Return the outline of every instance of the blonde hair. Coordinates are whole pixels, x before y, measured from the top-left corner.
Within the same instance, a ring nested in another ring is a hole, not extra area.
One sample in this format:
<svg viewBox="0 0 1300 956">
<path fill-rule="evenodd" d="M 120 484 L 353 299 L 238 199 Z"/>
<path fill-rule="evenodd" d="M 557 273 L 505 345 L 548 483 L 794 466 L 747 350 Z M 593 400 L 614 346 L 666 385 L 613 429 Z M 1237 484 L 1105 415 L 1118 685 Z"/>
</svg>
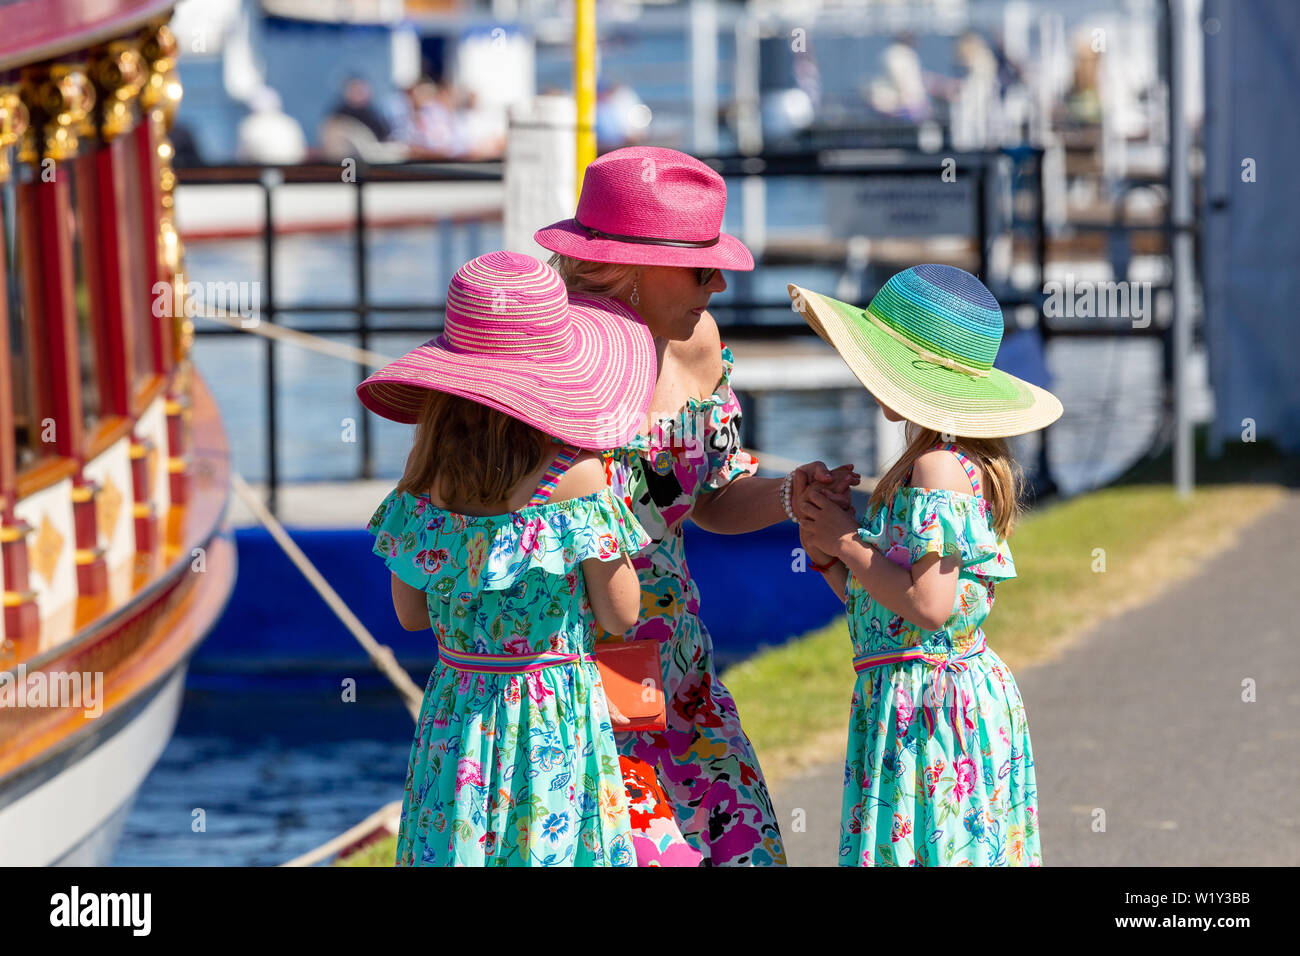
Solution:
<svg viewBox="0 0 1300 956">
<path fill-rule="evenodd" d="M 396 491 L 427 495 L 435 485 L 443 504 L 491 505 L 506 501 L 519 482 L 539 468 L 548 449 L 549 439 L 545 433 L 488 406 L 451 394 L 430 389 L 417 424 L 413 445 Z"/>
<path fill-rule="evenodd" d="M 991 503 L 994 531 L 1000 539 L 1008 538 L 1021 513 L 1020 495 L 1023 485 L 1023 471 L 1012 454 L 1005 438 L 979 438 L 957 437 L 952 444 L 980 465 L 983 476 L 981 495 Z M 937 443 L 941 444 L 940 433 L 908 421 L 905 428 L 907 445 L 900 457 L 881 477 L 873 488 L 867 509 L 869 514 L 886 505 L 904 484 L 908 474 L 917 458 Z"/>
<path fill-rule="evenodd" d="M 548 259 L 548 264 L 556 270 L 563 280 L 568 291 L 593 295 L 621 298 L 631 291 L 636 266 L 627 264 L 592 262 L 556 253 Z"/>
</svg>

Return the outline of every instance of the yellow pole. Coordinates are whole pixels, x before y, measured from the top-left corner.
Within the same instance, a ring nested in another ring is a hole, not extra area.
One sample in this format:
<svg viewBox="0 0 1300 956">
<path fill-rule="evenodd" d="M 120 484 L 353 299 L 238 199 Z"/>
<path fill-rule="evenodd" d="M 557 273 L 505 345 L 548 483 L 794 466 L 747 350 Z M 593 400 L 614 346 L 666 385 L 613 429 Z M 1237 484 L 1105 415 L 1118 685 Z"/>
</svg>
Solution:
<svg viewBox="0 0 1300 956">
<path fill-rule="evenodd" d="M 574 91 L 577 121 L 576 142 L 575 198 L 580 192 L 586 167 L 596 156 L 595 111 L 596 85 L 596 51 L 595 0 L 574 0 L 575 7 L 574 28 Z"/>
</svg>

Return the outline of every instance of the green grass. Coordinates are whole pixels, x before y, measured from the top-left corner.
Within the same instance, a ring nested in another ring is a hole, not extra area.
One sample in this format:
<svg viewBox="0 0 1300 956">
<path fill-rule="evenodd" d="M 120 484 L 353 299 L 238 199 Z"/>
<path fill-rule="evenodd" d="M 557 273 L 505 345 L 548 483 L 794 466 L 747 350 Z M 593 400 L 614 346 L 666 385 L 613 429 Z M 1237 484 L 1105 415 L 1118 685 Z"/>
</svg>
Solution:
<svg viewBox="0 0 1300 956">
<path fill-rule="evenodd" d="M 1238 526 L 1280 499 L 1281 488 L 1270 485 L 1221 485 L 1197 489 L 1189 499 L 1179 499 L 1169 486 L 1141 485 L 1108 488 L 1061 504 L 1026 518 L 1011 540 L 1018 577 L 998 586 L 995 605 L 986 630 L 991 644 L 1012 668 L 1047 658 L 1078 630 L 1149 598 L 1196 567 L 1198 558 L 1228 544 Z"/>
<path fill-rule="evenodd" d="M 378 867 L 393 866 L 396 856 L 396 849 L 397 837 L 393 835 L 376 841 L 366 846 L 356 853 L 341 861 L 337 861 L 331 865 L 340 866 L 351 866 Z"/>
</svg>

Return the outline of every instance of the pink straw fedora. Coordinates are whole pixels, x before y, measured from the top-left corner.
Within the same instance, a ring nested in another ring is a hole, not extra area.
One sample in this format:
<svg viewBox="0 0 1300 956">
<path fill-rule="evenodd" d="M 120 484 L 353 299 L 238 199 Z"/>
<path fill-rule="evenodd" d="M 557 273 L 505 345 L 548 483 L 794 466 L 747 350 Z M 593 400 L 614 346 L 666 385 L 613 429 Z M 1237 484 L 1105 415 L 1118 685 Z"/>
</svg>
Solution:
<svg viewBox="0 0 1300 956">
<path fill-rule="evenodd" d="M 736 237 L 720 232 L 726 201 L 726 187 L 721 175 L 700 161 L 679 151 L 658 147 L 629 147 L 608 152 L 587 166 L 575 217 L 539 229 L 533 239 L 546 249 L 581 260 L 608 263 L 753 270 L 755 261 L 747 248 Z"/>
<path fill-rule="evenodd" d="M 444 332 L 370 375 L 356 389 L 362 405 L 384 418 L 410 424 L 418 421 L 428 390 L 438 390 L 480 402 L 579 447 L 595 450 L 621 446 L 637 433 L 650 403 L 656 376 L 656 357 L 652 334 L 633 312 L 614 299 L 581 295 L 569 296 L 557 271 L 530 256 L 497 250 L 468 262 L 454 275 L 448 290 Z"/>
</svg>

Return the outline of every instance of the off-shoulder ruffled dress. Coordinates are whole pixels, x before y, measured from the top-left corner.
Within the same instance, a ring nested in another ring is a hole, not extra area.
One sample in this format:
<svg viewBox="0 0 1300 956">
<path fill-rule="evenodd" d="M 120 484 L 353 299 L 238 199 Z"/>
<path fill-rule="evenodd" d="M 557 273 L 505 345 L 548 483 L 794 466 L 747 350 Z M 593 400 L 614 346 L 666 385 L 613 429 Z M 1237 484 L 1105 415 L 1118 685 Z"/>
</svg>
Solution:
<svg viewBox="0 0 1300 956">
<path fill-rule="evenodd" d="M 871 660 L 887 660 L 905 649 L 920 648 L 929 658 L 867 667 L 859 670 L 853 692 L 842 807 L 840 865 L 1040 865 L 1041 859 L 1034 764 L 1024 705 L 1010 670 L 994 651 L 985 647 L 982 626 L 994 603 L 995 582 L 1017 576 L 1009 546 L 995 534 L 988 500 L 954 491 L 903 487 L 888 505 L 863 517 L 858 537 L 886 553 L 895 547 L 898 564 L 914 563 L 927 554 L 960 555 L 961 565 L 953 614 L 938 631 L 925 631 L 881 605 L 849 574 L 845 602 L 856 668 Z"/>
<path fill-rule="evenodd" d="M 375 536 L 374 549 L 402 581 L 426 592 L 429 617 L 440 648 L 471 654 L 526 655 L 547 652 L 582 655 L 586 661 L 521 673 L 486 673 L 457 670 L 441 659 L 428 680 L 410 755 L 397 847 L 397 865 L 636 865 L 623 778 L 598 668 L 590 659 L 596 630 L 579 563 L 588 558 L 611 560 L 644 547 L 649 540 L 625 504 L 606 489 L 586 496 L 531 506 L 503 515 L 472 517 L 435 508 L 427 496 L 390 492 L 367 525 Z"/>
</svg>

